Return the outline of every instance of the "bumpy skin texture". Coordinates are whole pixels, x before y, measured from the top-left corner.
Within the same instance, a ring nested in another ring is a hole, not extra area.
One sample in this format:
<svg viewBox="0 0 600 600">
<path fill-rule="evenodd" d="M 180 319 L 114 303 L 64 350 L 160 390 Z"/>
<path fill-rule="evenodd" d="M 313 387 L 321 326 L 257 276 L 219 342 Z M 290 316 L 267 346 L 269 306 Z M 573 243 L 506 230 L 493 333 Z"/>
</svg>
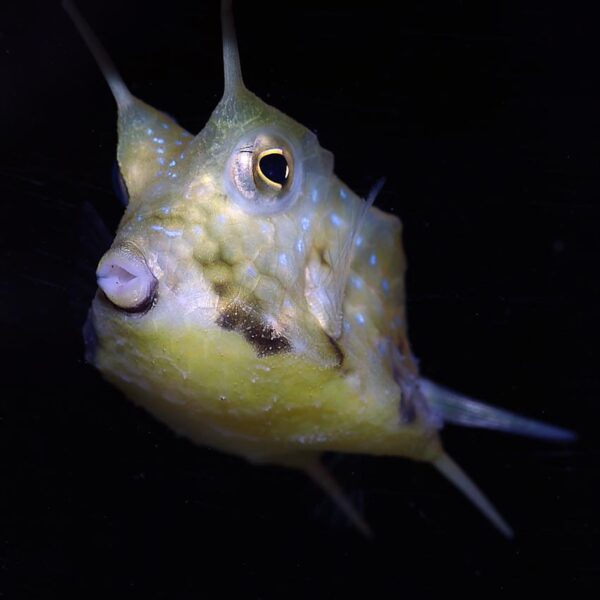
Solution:
<svg viewBox="0 0 600 600">
<path fill-rule="evenodd" d="M 110 252 L 133 247 L 141 254 L 158 283 L 155 304 L 143 314 L 129 314 L 114 307 L 99 290 L 89 315 L 97 336 L 92 362 L 127 396 L 194 441 L 255 460 L 295 465 L 323 450 L 399 455 L 433 461 L 441 453 L 437 432 L 422 410 L 403 420 L 401 407 L 408 399 L 398 383 L 398 368 L 410 362 L 404 315 L 404 264 L 400 220 L 367 205 L 334 176 L 332 156 L 320 147 L 314 134 L 243 89 L 225 96 L 198 137 L 192 137 L 167 116 L 136 100 L 120 110 L 118 161 L 131 198 Z M 226 184 L 229 161 L 243 140 L 262 130 L 274 131 L 294 148 L 295 176 L 302 178 L 296 200 L 282 211 L 268 216 L 248 213 L 235 202 Z"/>
</svg>

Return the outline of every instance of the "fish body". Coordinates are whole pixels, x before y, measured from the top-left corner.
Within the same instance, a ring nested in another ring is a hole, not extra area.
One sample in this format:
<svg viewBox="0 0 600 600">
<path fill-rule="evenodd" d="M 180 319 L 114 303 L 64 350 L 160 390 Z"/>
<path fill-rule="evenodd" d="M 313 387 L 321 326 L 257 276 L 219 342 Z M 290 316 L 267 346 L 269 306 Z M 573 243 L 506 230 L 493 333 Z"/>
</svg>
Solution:
<svg viewBox="0 0 600 600">
<path fill-rule="evenodd" d="M 228 98 L 218 106 L 201 134 L 196 139 L 163 114 L 134 99 L 119 117 L 119 163 L 130 197 L 111 250 L 99 265 L 116 264 L 122 255 L 135 253 L 146 263 L 159 285 L 151 307 L 139 312 L 118 311 L 100 288 L 89 315 L 98 341 L 92 359 L 95 366 L 130 397 L 194 441 L 261 461 L 298 460 L 292 455 L 331 450 L 433 458 L 440 452 L 436 428 L 420 415 L 411 415 L 411 424 L 402 419 L 402 391 L 394 376 L 393 362 L 402 359 L 397 348 L 407 345 L 404 314 L 404 262 L 399 219 L 368 206 L 333 174 L 333 157 L 319 146 L 315 135 L 245 90 L 233 101 Z M 266 128 L 298 149 L 295 162 L 303 160 L 305 188 L 289 208 L 266 217 L 245 212 L 229 200 L 223 175 L 229 159 Z"/>
<path fill-rule="evenodd" d="M 363 200 L 334 175 L 332 154 L 321 147 L 314 133 L 254 95 L 243 85 L 230 5 L 222 2 L 225 92 L 203 130 L 194 137 L 171 118 L 131 95 L 85 22 L 70 3 L 65 4 L 104 73 L 118 104 L 118 162 L 129 199 L 112 245 L 97 267 L 98 289 L 87 320 L 88 359 L 114 385 L 177 432 L 199 443 L 258 462 L 302 468 L 332 496 L 365 534 L 368 528 L 317 460 L 323 451 L 403 456 L 432 463 L 451 480 L 508 536 L 511 529 L 481 492 L 443 451 L 438 432 L 444 420 L 555 439 L 569 439 L 569 432 L 525 419 L 462 397 L 422 378 L 412 355 L 406 331 L 404 267 L 400 220 L 373 207 L 379 185 Z"/>
</svg>

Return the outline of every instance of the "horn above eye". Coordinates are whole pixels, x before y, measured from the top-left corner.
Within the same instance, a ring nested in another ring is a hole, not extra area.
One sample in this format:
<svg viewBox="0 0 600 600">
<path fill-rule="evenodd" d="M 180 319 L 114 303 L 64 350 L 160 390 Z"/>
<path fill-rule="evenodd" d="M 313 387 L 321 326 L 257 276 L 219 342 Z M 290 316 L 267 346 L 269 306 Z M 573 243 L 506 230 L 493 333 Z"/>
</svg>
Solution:
<svg viewBox="0 0 600 600">
<path fill-rule="evenodd" d="M 156 295 L 158 282 L 150 270 L 142 254 L 134 247 L 130 245 L 124 245 L 116 248 L 112 248 L 104 255 L 99 264 L 96 272 L 98 285 L 112 304 L 119 308 L 128 312 L 143 312 L 152 306 Z"/>
</svg>

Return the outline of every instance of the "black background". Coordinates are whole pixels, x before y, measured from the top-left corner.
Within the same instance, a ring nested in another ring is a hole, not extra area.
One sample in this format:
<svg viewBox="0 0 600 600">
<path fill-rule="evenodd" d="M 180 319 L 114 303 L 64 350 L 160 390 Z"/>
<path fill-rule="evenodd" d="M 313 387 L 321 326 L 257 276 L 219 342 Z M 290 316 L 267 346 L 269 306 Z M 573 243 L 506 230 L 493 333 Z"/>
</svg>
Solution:
<svg viewBox="0 0 600 600">
<path fill-rule="evenodd" d="M 322 145 L 336 153 L 336 172 L 361 195 L 383 174 L 388 179 L 377 205 L 401 216 L 405 227 L 411 340 L 426 375 L 477 398 L 577 430 L 581 439 L 573 445 L 553 445 L 495 433 L 447 427 L 445 446 L 490 496 L 518 533 L 512 543 L 505 540 L 432 468 L 400 459 L 328 455 L 326 461 L 376 531 L 373 542 L 360 538 L 319 491 L 299 474 L 277 468 L 258 468 L 182 440 L 128 402 L 83 362 L 80 330 L 94 285 L 93 231 L 79 209 L 89 201 L 113 230 L 121 213 L 110 184 L 116 140 L 114 103 L 91 57 L 58 3 L 4 3 L 0 16 L 1 188 L 0 317 L 4 344 L 0 404 L 0 598 L 63 598 L 70 591 L 83 597 L 210 598 L 241 594 L 246 598 L 438 597 L 449 594 L 514 597 L 518 593 L 568 592 L 573 597 L 600 590 L 599 453 L 600 400 L 597 356 L 600 255 L 600 73 L 596 15 L 556 2 L 494 3 L 446 1 L 403 2 L 393 9 L 371 1 L 359 7 L 311 2 L 237 2 L 236 12 L 243 71 L 248 88 L 317 132 Z M 222 91 L 218 5 L 214 2 L 121 3 L 79 2 L 136 96 L 172 114 L 194 133 L 202 127 Z"/>
</svg>

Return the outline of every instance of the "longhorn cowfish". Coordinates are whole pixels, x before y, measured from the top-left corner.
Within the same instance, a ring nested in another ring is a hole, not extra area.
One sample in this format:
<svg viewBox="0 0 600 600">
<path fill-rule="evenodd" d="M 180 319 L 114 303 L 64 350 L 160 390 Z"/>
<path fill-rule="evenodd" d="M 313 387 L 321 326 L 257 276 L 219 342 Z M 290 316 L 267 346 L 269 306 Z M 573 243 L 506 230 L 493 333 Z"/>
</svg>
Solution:
<svg viewBox="0 0 600 600">
<path fill-rule="evenodd" d="M 571 440 L 572 432 L 515 415 L 461 396 L 422 377 L 410 349 L 406 330 L 404 260 L 400 219 L 373 207 L 381 182 L 363 200 L 334 175 L 332 154 L 321 147 L 314 133 L 251 93 L 243 83 L 230 2 L 222 1 L 224 94 L 202 131 L 194 137 L 174 120 L 131 95 L 103 48 L 71 2 L 64 4 L 104 74 L 118 106 L 118 164 L 129 199 L 112 245 L 97 266 L 98 289 L 90 310 L 86 330 L 88 360 L 127 397 L 194 442 L 242 457 L 256 464 L 270 463 L 301 469 L 320 485 L 365 535 L 369 527 L 319 461 L 323 451 L 401 456 L 431 463 L 450 480 L 508 537 L 512 530 L 492 504 L 443 449 L 438 433 L 445 422 L 502 430 L 554 440 Z"/>
</svg>

